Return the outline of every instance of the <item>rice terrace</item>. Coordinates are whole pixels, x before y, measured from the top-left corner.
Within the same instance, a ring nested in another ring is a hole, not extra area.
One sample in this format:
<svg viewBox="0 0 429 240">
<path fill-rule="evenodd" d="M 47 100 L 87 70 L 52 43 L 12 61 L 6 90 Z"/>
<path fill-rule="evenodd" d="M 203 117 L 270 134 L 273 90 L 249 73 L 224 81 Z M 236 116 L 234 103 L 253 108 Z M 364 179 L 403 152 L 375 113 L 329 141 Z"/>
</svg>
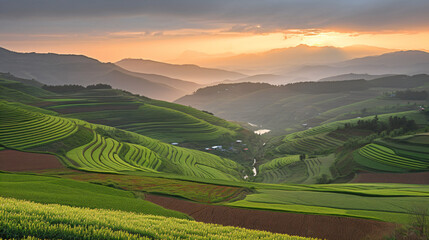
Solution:
<svg viewBox="0 0 429 240">
<path fill-rule="evenodd" d="M 348 2 L 339 0 L 319 1 L 170 0 L 114 1 L 46 1 L 0 0 L 0 157 L 0 239 L 175 239 L 395 240 L 429 240 L 429 56 L 429 4 L 423 0 L 407 2 L 393 0 Z"/>
</svg>

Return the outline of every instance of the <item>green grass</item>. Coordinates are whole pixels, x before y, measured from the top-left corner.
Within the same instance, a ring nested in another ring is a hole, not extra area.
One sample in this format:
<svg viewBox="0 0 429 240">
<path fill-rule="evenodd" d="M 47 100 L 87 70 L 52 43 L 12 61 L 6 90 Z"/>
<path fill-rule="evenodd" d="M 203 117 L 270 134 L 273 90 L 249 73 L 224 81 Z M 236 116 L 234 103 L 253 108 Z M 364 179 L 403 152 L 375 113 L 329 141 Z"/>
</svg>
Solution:
<svg viewBox="0 0 429 240">
<path fill-rule="evenodd" d="M 45 108 L 67 114 L 67 117 L 82 119 L 94 123 L 103 124 L 138 133 L 167 142 L 181 142 L 191 143 L 195 145 L 212 145 L 221 144 L 227 141 L 231 142 L 237 134 L 236 131 L 243 129 L 238 125 L 186 106 L 138 97 L 116 90 L 92 91 L 82 91 L 77 94 L 66 95 L 59 98 L 52 98 L 46 99 L 53 104 Z"/>
<path fill-rule="evenodd" d="M 89 143 L 69 151 L 66 155 L 67 158 L 72 160 L 74 164 L 73 167 L 81 170 L 103 172 L 137 171 L 149 171 L 156 172 L 160 165 L 161 161 L 158 155 L 145 147 L 133 144 L 127 144 L 127 150 L 123 159 L 119 155 L 120 151 L 124 148 L 124 144 L 110 138 L 105 138 L 98 134 L 94 134 L 93 140 Z"/>
<path fill-rule="evenodd" d="M 285 142 L 276 148 L 279 152 L 292 154 L 295 153 L 314 153 L 331 151 L 340 146 L 345 142 L 343 141 L 329 136 L 325 133 L 317 134 L 317 132 L 311 132 L 315 135 L 312 135 L 305 137 L 289 139 L 283 141 Z M 323 127 L 318 130 L 322 131 Z"/>
<path fill-rule="evenodd" d="M 370 120 L 374 118 L 374 116 L 369 116 L 362 118 L 356 118 L 347 120 L 337 121 L 325 124 L 302 131 L 297 132 L 289 134 L 284 137 L 284 141 L 290 141 L 294 139 L 308 137 L 317 135 L 323 133 L 327 133 L 335 130 L 339 127 L 343 127 L 345 123 L 356 124 L 360 120 Z M 403 112 L 384 114 L 378 115 L 379 121 L 387 121 L 390 116 L 394 116 L 401 117 L 405 116 L 409 120 L 415 120 L 417 124 L 426 124 L 427 122 L 426 117 L 418 111 L 407 111 Z"/>
<path fill-rule="evenodd" d="M 30 175 L 18 174 L 0 173 L 0 197 L 9 197 L 43 203 L 53 203 L 79 207 L 107 209 L 126 211 L 139 213 L 150 214 L 183 218 L 188 218 L 185 214 L 165 209 L 159 206 L 137 198 L 130 192 L 93 184 L 66 179 L 62 179 L 54 177 L 49 177 Z"/>
<path fill-rule="evenodd" d="M 34 150 L 51 152 L 61 155 L 65 164 L 76 169 L 99 172 L 117 172 L 132 171 L 157 172 L 168 172 L 177 174 L 202 178 L 231 180 L 236 181 L 241 178 L 239 171 L 242 167 L 231 160 L 207 153 L 175 146 L 131 132 L 124 131 L 111 127 L 100 125 L 91 124 L 82 120 L 63 118 L 25 110 L 17 106 L 1 103 L 0 107 L 5 114 L 0 117 L 0 144 L 6 147 L 18 149 L 37 148 Z M 69 139 L 78 134 L 84 138 L 79 143 L 79 139 Z M 87 142 L 88 135 L 92 135 L 92 141 Z M 84 128 L 94 133 L 86 134 Z M 69 149 L 66 153 L 60 149 Z M 68 148 L 74 146 L 73 150 Z"/>
<path fill-rule="evenodd" d="M 88 107 L 97 106 L 112 106 L 110 105 L 117 106 L 123 106 L 138 105 L 141 103 L 137 102 L 95 102 L 91 103 L 78 103 L 64 104 L 47 107 L 47 109 L 51 109 L 53 110 L 57 109 L 72 108 Z M 60 100 L 62 101 L 53 101 L 56 102 L 61 102 L 65 100 L 61 99 Z M 52 99 L 49 100 L 52 101 Z M 59 99 L 54 99 L 57 100 Z"/>
<path fill-rule="evenodd" d="M 312 239 L 310 238 L 294 237 L 283 234 L 277 234 L 266 232 L 233 227 L 226 227 L 218 225 L 201 223 L 193 221 L 157 216 L 136 214 L 127 212 L 103 210 L 98 209 L 94 210 L 58 205 L 45 205 L 31 202 L 5 198 L 0 198 L 0 224 L 2 228 L 0 237 L 7 238 L 19 238 L 34 237 L 42 239 L 287 239 L 285 240 Z"/>
<path fill-rule="evenodd" d="M 67 137 L 77 131 L 77 125 L 72 121 L 68 119 L 58 117 L 30 111 L 24 109 L 4 102 L 0 102 L 0 109 L 2 113 L 0 117 L 0 143 L 4 146 L 12 148 L 23 149 L 38 146 Z"/>
<path fill-rule="evenodd" d="M 303 185 L 289 186 L 288 190 L 286 185 L 284 189 L 269 189 L 265 187 L 257 188 L 258 193 L 249 195 L 243 200 L 226 204 L 230 206 L 256 209 L 260 209 L 291 212 L 299 213 L 344 216 L 373 219 L 384 221 L 402 223 L 407 223 L 408 219 L 408 211 L 418 205 L 425 205 L 429 204 L 429 187 L 422 185 L 388 184 L 333 184 L 331 185 Z"/>
<path fill-rule="evenodd" d="M 295 162 L 300 161 L 300 156 L 298 155 L 290 155 L 292 156 L 288 156 L 277 158 L 276 158 L 270 161 L 259 166 L 259 172 L 274 170 L 285 166 Z"/>
<path fill-rule="evenodd" d="M 130 191 L 141 191 L 158 194 L 169 195 L 204 203 L 215 203 L 227 201 L 241 196 L 246 193 L 250 193 L 250 190 L 246 188 L 240 187 L 226 186 L 173 179 L 169 179 L 156 177 L 136 176 L 113 174 L 102 174 L 96 173 L 90 174 L 86 173 L 78 174 L 73 173 L 71 174 L 62 174 L 61 177 L 70 178 L 74 180 L 90 182 L 110 186 Z"/>
<path fill-rule="evenodd" d="M 361 165 L 373 169 L 387 171 L 425 171 L 429 170 L 429 142 L 428 144 L 429 135 L 420 134 L 422 135 L 403 136 L 391 139 L 378 139 L 374 141 L 374 143 L 369 144 L 359 149 L 354 155 L 355 161 Z"/>
</svg>

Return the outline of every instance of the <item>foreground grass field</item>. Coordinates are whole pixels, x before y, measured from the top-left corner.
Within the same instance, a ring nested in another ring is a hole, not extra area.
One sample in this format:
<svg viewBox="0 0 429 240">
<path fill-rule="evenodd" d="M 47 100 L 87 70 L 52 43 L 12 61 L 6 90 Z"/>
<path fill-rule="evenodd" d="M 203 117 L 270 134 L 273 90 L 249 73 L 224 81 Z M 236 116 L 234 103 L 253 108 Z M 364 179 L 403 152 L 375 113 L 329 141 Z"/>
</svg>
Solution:
<svg viewBox="0 0 429 240">
<path fill-rule="evenodd" d="M 258 193 L 247 195 L 246 199 L 226 204 L 230 206 L 257 209 L 281 211 L 310 214 L 314 214 L 344 216 L 369 219 L 406 224 L 409 222 L 408 214 L 414 207 L 425 206 L 429 206 L 429 186 L 425 185 L 391 184 L 341 184 L 319 185 L 264 185 L 255 186 Z"/>
<path fill-rule="evenodd" d="M 180 218 L 189 218 L 185 214 L 165 209 L 159 206 L 135 197 L 132 192 L 120 190 L 93 184 L 54 177 L 50 177 L 31 175 L 18 174 L 0 173 L 0 196 L 33 201 L 41 203 L 54 203 L 80 207 L 92 208 L 109 209 L 157 215 Z"/>
<path fill-rule="evenodd" d="M 283 239 L 287 240 L 314 239 L 312 238 L 295 237 L 282 234 L 275 234 L 267 232 L 231 227 L 226 227 L 218 225 L 201 223 L 193 221 L 149 215 L 144 215 L 126 212 L 97 209 L 92 210 L 90 209 L 71 207 L 54 204 L 46 205 L 8 198 L 0 198 L 0 222 L 1 230 L 0 237 L 5 238 L 19 238 L 34 237 L 38 239 Z"/>
</svg>

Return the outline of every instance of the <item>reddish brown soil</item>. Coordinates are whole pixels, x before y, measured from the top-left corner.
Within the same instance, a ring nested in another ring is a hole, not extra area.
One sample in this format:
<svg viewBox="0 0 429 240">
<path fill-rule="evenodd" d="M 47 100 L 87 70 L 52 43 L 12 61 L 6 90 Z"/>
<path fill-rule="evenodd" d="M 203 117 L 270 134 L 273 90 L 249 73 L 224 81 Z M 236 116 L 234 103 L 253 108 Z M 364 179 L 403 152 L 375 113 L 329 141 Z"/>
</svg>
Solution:
<svg viewBox="0 0 429 240">
<path fill-rule="evenodd" d="M 137 109 L 138 105 L 103 105 L 99 106 L 86 106 L 63 108 L 51 109 L 54 110 L 60 113 L 64 114 L 68 114 L 84 112 L 104 111 L 107 110 L 130 110 Z"/>
<path fill-rule="evenodd" d="M 54 169 L 65 168 L 54 155 L 46 154 L 33 153 L 23 152 L 12 150 L 4 150 L 0 152 L 0 170 L 7 171 L 29 171 L 49 169 Z"/>
<path fill-rule="evenodd" d="M 368 220 L 343 217 L 314 215 L 299 214 L 280 212 L 244 209 L 215 205 L 207 205 L 168 197 L 146 194 L 146 199 L 163 207 L 185 213 L 192 217 L 197 221 L 208 223 L 214 223 L 229 226 L 236 226 L 250 229 L 254 229 L 300 236 L 322 238 L 320 239 L 339 240 L 383 239 L 383 237 L 392 233 L 396 227 L 396 224 Z"/>
<path fill-rule="evenodd" d="M 352 183 L 394 183 L 415 184 L 429 184 L 429 172 L 411 173 L 374 173 L 362 172 L 357 174 L 357 176 L 353 179 Z"/>
</svg>

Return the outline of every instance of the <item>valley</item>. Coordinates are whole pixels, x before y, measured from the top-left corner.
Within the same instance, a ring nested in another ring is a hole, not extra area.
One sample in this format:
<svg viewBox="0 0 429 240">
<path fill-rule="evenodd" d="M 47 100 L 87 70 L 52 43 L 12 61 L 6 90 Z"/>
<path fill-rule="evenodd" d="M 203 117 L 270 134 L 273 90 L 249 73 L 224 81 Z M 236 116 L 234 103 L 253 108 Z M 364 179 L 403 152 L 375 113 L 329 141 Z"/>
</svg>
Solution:
<svg viewBox="0 0 429 240">
<path fill-rule="evenodd" d="M 429 4 L 427 0 L 402 1 L 278 0 L 217 0 L 55 1 L 1 0 L 0 9 L 0 240 L 195 240 L 429 240 L 429 29 Z"/>
<path fill-rule="evenodd" d="M 272 131 L 255 124 L 228 122 L 207 111 L 199 111 L 191 107 L 152 99 L 102 85 L 95 85 L 77 90 L 74 86 L 48 87 L 9 75 L 2 75 L 0 82 L 2 89 L 11 89 L 0 104 L 2 115 L 0 119 L 1 171 L 2 197 L 22 199 L 45 204 L 53 203 L 79 207 L 115 209 L 123 211 L 195 219 L 203 222 L 318 238 L 339 239 L 343 236 L 320 230 L 316 224 L 304 229 L 293 227 L 285 229 L 274 224 L 248 224 L 250 210 L 260 220 L 268 216 L 290 221 L 303 215 L 326 221 L 348 221 L 344 234 L 352 234 L 354 224 L 361 224 L 371 234 L 390 234 L 395 227 L 386 223 L 406 224 L 409 211 L 413 205 L 429 205 L 427 170 L 428 172 L 429 115 L 415 106 L 423 106 L 426 101 L 389 99 L 384 92 L 402 91 L 394 81 L 377 80 L 381 90 L 363 89 L 358 93 L 369 91 L 368 95 L 363 94 L 353 103 L 339 107 L 329 101 L 324 105 L 325 112 L 300 121 L 312 123 L 311 127 L 307 125 L 284 125 L 288 129 Z M 94 194 L 118 194 L 108 191 L 121 191 L 122 200 L 111 197 L 101 205 Z M 232 221 L 222 214 L 209 216 L 207 211 L 231 211 L 241 217 Z M 414 80 L 416 89 L 424 89 L 427 77 L 423 76 Z M 307 86 L 291 85 L 299 91 L 284 90 L 295 96 L 306 90 Z M 71 198 L 80 191 L 92 192 L 86 199 Z M 359 108 L 369 102 L 377 103 L 376 108 L 366 107 L 365 113 Z M 328 91 L 309 101 L 320 101 L 320 97 L 333 98 Z M 257 85 L 252 89 L 258 90 L 260 86 L 268 87 L 262 90 L 277 90 L 275 86 Z M 342 120 L 337 116 L 352 117 L 355 110 L 361 117 Z M 69 186 L 74 189 L 63 193 L 58 186 Z M 188 209 L 201 208 L 201 216 Z M 347 80 L 340 88 L 348 88 Z M 336 227 L 327 223 L 326 229 Z M 394 104 L 395 108 L 382 112 Z M 10 187 L 12 183 L 23 187 Z M 356 240 L 365 236 L 357 234 Z"/>
</svg>

